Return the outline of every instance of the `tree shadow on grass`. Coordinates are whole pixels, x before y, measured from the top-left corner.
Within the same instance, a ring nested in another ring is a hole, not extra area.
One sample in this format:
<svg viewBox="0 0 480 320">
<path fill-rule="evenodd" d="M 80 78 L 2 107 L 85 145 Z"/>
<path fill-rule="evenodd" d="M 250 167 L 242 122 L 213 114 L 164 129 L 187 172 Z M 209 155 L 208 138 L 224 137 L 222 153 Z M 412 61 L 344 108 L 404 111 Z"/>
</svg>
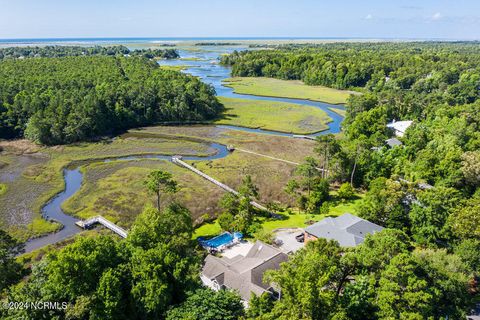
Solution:
<svg viewBox="0 0 480 320">
<path fill-rule="evenodd" d="M 225 108 L 223 112 L 222 113 L 218 115 L 218 117 L 214 119 L 214 121 L 227 120 L 231 120 L 235 118 L 238 118 L 239 116 L 235 114 L 229 113 L 227 112 L 234 109 L 232 108 Z"/>
<path fill-rule="evenodd" d="M 361 197 L 355 194 L 352 198 L 348 199 L 343 199 L 341 198 L 336 195 L 331 195 L 329 201 L 333 207 L 343 204 L 344 205 L 348 204 L 352 204 L 356 201 L 361 199 Z"/>
</svg>

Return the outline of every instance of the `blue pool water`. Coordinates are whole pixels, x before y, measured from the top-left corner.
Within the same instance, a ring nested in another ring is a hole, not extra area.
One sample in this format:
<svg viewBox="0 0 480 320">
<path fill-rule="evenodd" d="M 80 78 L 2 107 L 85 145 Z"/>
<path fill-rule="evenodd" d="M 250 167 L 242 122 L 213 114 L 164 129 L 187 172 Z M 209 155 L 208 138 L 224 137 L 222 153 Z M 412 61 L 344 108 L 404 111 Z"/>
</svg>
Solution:
<svg viewBox="0 0 480 320">
<path fill-rule="evenodd" d="M 239 232 L 235 232 L 232 236 L 232 234 L 228 232 L 226 232 L 209 240 L 205 240 L 202 238 L 198 239 L 200 243 L 204 246 L 212 248 L 218 248 L 222 246 L 230 243 L 234 241 L 234 239 L 240 239 L 244 236 Z"/>
</svg>

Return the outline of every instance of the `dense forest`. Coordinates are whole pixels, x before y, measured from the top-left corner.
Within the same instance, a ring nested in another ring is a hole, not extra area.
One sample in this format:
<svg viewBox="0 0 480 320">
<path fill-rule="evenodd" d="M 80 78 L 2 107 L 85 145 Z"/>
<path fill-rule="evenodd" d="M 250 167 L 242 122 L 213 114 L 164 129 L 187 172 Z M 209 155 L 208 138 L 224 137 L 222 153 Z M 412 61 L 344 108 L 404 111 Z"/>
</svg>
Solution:
<svg viewBox="0 0 480 320">
<path fill-rule="evenodd" d="M 306 46 L 293 45 L 274 50 L 244 51 L 222 56 L 222 63 L 232 65 L 233 76 L 262 76 L 286 79 L 299 79 L 310 85 L 321 85 L 343 89 L 353 89 L 365 93 L 351 97 L 347 107 L 347 114 L 344 124 L 344 130 L 350 143 L 357 142 L 359 151 L 358 161 L 365 161 L 354 177 L 357 185 L 366 185 L 376 177 L 400 174 L 410 179 L 423 179 L 432 184 L 455 187 L 471 193 L 477 188 L 461 172 L 467 158 L 476 158 L 480 145 L 479 120 L 480 76 L 480 46 L 475 43 L 369 43 L 347 44 L 334 44 Z M 404 139 L 405 148 L 398 150 L 381 150 L 376 153 L 369 152 L 371 147 L 376 147 L 392 134 L 384 127 L 390 120 L 416 120 Z M 338 174 L 347 176 L 351 173 L 338 170 Z M 347 170 L 353 166 L 343 164 L 343 169 Z M 362 157 L 373 157 L 373 162 Z"/>
<path fill-rule="evenodd" d="M 55 46 L 33 47 L 16 47 L 0 48 L 0 60 L 7 59 L 50 57 L 83 56 L 115 56 L 119 55 L 142 56 L 149 59 L 159 58 L 168 59 L 179 58 L 178 52 L 174 49 L 141 49 L 131 50 L 124 46 L 119 46 L 96 46 L 92 47 L 72 46 Z"/>
<path fill-rule="evenodd" d="M 146 125 L 166 121 L 206 120 L 214 118 L 220 111 L 222 107 L 216 98 L 214 89 L 195 78 L 176 72 L 159 69 L 157 62 L 138 57 L 115 57 L 96 56 L 92 57 L 75 57 L 4 60 L 0 64 L 0 138 L 23 137 L 45 144 L 62 144 L 91 138 L 136 126 Z"/>
<path fill-rule="evenodd" d="M 312 173 L 318 164 L 327 169 L 329 174 L 309 180 L 308 190 L 324 189 L 321 182 L 325 179 L 331 184 L 353 185 L 367 190 L 358 212 L 361 217 L 388 228 L 392 235 L 376 235 L 346 261 L 347 255 L 341 255 L 332 263 L 335 254 L 322 256 L 322 251 L 334 250 L 331 244 L 316 244 L 297 254 L 283 271 L 273 276 L 277 283 L 282 283 L 283 301 L 277 302 L 262 318 L 269 319 L 292 313 L 292 317 L 311 319 L 443 319 L 462 319 L 472 305 L 472 299 L 478 299 L 480 268 L 480 48 L 477 43 L 362 43 L 301 46 L 284 46 L 266 50 L 238 52 L 222 57 L 222 63 L 232 65 L 235 76 L 264 76 L 285 79 L 299 79 L 308 84 L 355 90 L 364 94 L 351 96 L 346 106 L 347 114 L 343 126 L 344 134 L 338 137 L 328 135 L 317 138 L 318 159 L 307 159 L 303 171 Z M 384 142 L 394 134 L 386 126 L 391 120 L 412 120 L 413 124 L 400 139 L 402 146 L 390 147 Z M 308 211 L 311 203 L 317 203 L 318 191 L 299 196 L 299 206 Z M 306 293 L 298 289 L 321 280 L 324 290 Z M 307 262 L 315 256 L 326 264 L 322 270 L 310 270 Z M 340 291 L 330 291 L 326 288 L 338 288 L 338 281 L 345 278 L 356 279 Z M 300 185 L 293 183 L 286 188 L 294 190 Z M 389 252 L 388 257 L 379 258 L 381 252 Z M 337 276 L 325 270 L 340 271 Z M 376 242 L 381 249 L 371 247 Z"/>
</svg>

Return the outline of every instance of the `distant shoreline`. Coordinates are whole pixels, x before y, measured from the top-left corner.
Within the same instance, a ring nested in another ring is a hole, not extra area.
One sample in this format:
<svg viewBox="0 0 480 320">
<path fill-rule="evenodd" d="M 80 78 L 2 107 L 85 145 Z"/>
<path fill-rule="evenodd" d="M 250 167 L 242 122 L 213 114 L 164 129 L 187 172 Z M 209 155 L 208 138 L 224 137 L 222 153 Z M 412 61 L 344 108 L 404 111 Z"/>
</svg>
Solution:
<svg viewBox="0 0 480 320">
<path fill-rule="evenodd" d="M 397 38 L 365 37 L 67 37 L 63 38 L 0 38 L 0 43 L 43 43 L 66 42 L 135 42 L 176 41 L 183 42 L 204 40 L 207 41 L 226 41 L 230 40 L 251 41 L 308 41 L 378 41 L 394 41 L 411 42 L 425 41 L 429 42 L 433 41 L 448 42 L 453 42 L 457 41 L 462 42 L 476 42 L 480 39 L 461 39 L 439 38 Z"/>
</svg>

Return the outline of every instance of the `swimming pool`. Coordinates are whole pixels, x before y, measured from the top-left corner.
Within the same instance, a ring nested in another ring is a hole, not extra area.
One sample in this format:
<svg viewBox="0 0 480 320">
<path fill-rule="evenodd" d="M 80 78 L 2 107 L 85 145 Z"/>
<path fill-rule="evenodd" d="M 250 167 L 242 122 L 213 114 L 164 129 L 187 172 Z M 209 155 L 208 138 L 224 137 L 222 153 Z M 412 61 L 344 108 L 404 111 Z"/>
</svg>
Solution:
<svg viewBox="0 0 480 320">
<path fill-rule="evenodd" d="M 206 240 L 202 238 L 199 238 L 198 240 L 202 246 L 212 248 L 218 248 L 224 245 L 230 244 L 231 243 L 235 240 L 239 240 L 243 238 L 243 237 L 242 233 L 238 232 L 234 232 L 233 234 L 229 232 L 224 232 L 224 233 L 211 239 Z"/>
</svg>

